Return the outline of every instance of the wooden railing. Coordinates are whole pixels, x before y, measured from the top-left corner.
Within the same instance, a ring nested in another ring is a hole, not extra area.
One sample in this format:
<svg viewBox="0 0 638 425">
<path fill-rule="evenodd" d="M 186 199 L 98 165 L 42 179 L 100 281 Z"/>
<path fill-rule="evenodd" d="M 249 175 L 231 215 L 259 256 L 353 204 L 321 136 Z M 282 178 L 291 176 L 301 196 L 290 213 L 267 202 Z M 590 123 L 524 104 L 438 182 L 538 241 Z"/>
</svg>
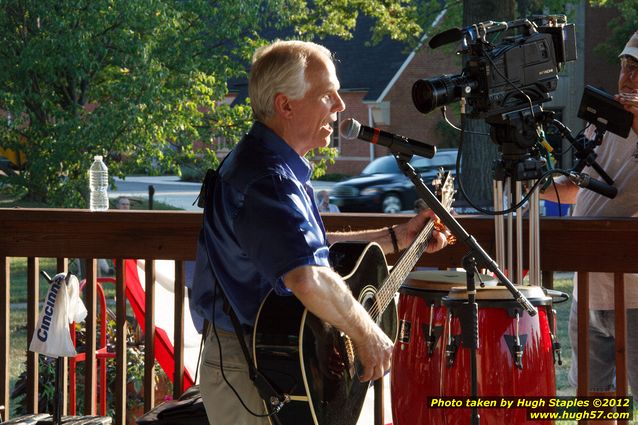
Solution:
<svg viewBox="0 0 638 425">
<path fill-rule="evenodd" d="M 96 414 L 96 398 L 96 258 L 116 258 L 116 359 L 115 424 L 125 424 L 126 406 L 126 343 L 124 339 L 126 303 L 123 258 L 146 259 L 146 289 L 153 286 L 153 260 L 168 259 L 176 261 L 176 300 L 182 300 L 184 287 L 184 261 L 194 259 L 197 235 L 202 221 L 201 213 L 179 212 L 110 211 L 101 213 L 91 213 L 85 210 L 25 209 L 0 209 L 0 346 L 0 405 L 6 406 L 5 415 L 10 411 L 9 364 L 10 272 L 11 257 L 27 257 L 27 295 L 28 299 L 27 332 L 29 339 L 35 328 L 38 314 L 39 258 L 57 258 L 58 271 L 65 271 L 67 258 L 88 258 L 86 274 L 88 283 L 84 300 L 89 312 L 86 325 L 87 340 L 86 369 L 94 372 L 85 374 L 84 414 Z M 541 267 L 546 285 L 551 285 L 551 271 L 581 271 L 579 317 L 586 317 L 588 285 L 587 272 L 615 272 L 619 288 L 623 287 L 622 272 L 638 272 L 638 219 L 610 219 L 542 218 L 541 223 Z M 329 231 L 379 228 L 407 220 L 409 215 L 353 214 L 324 214 L 324 222 Z M 154 306 L 153 291 L 146 290 L 145 394 L 153 394 L 153 370 Z M 494 255 L 493 219 L 467 216 L 457 219 L 490 255 Z M 175 357 L 174 396 L 181 394 L 183 375 L 183 328 L 184 304 L 175 302 Z M 462 240 L 455 245 L 433 255 L 423 255 L 418 266 L 458 267 L 467 249 Z M 37 413 L 38 375 L 37 354 L 27 353 L 27 409 Z M 579 395 L 585 395 L 587 386 L 587 332 L 579 334 Z M 619 338 L 618 394 L 626 394 L 626 371 L 624 365 L 624 338 Z M 618 323 L 617 335 L 624 335 L 624 316 L 618 315 L 623 321 Z M 152 397 L 145 397 L 145 411 L 154 406 Z M 623 298 L 617 296 L 617 308 L 623 311 Z M 391 256 L 387 259 L 391 265 L 397 259 Z"/>
</svg>

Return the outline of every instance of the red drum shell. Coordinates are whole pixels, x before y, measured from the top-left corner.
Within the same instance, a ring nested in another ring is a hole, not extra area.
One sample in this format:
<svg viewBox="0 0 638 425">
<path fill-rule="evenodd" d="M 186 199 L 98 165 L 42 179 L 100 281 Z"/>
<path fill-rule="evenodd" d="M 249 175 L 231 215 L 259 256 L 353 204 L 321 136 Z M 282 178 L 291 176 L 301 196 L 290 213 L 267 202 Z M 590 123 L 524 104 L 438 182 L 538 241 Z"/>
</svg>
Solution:
<svg viewBox="0 0 638 425">
<path fill-rule="evenodd" d="M 399 336 L 394 347 L 391 377 L 391 389 L 393 420 L 394 425 L 435 424 L 443 424 L 445 410 L 428 408 L 428 397 L 438 397 L 441 393 L 441 375 L 444 362 L 444 330 L 447 318 L 447 310 L 441 301 L 453 287 L 465 284 L 465 272 L 433 271 L 419 271 L 411 273 L 399 292 L 398 314 L 399 322 Z M 438 337 L 430 355 L 427 343 L 431 313 L 433 320 L 433 330 Z M 497 283 L 489 276 L 481 275 L 481 280 L 491 284 Z"/>
<path fill-rule="evenodd" d="M 555 376 L 551 337 L 548 319 L 548 310 L 551 310 L 551 298 L 544 295 L 540 287 L 532 287 L 517 287 L 538 309 L 538 314 L 532 317 L 515 302 L 506 287 L 495 287 L 479 288 L 476 295 L 479 312 L 479 348 L 477 353 L 478 397 L 519 397 L 555 396 Z M 442 372 L 441 395 L 451 397 L 467 397 L 471 396 L 470 371 L 470 351 L 461 346 L 451 367 L 445 365 Z M 526 422 L 526 409 L 478 408 L 482 425 L 529 424 L 547 425 L 548 421 L 540 422 Z M 451 333 L 453 337 L 461 334 L 460 322 L 456 312 L 461 303 L 467 300 L 466 288 L 455 288 L 442 301 L 452 314 L 451 323 Z M 518 368 L 508 346 L 507 339 L 516 335 L 516 321 L 515 312 L 519 312 L 518 336 L 526 338 L 523 348 L 522 369 Z M 457 409 L 442 409 L 447 425 L 465 424 L 470 423 L 471 412 L 469 408 Z M 450 339 L 446 328 L 445 344 L 449 343 Z"/>
</svg>

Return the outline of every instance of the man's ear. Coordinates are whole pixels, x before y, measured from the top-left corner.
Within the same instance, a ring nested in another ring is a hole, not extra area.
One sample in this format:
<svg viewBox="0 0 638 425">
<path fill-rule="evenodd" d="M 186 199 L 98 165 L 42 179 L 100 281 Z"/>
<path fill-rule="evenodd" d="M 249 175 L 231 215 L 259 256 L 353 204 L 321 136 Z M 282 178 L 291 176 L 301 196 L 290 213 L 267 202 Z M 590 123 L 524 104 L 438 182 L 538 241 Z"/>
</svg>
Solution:
<svg viewBox="0 0 638 425">
<path fill-rule="evenodd" d="M 277 93 L 274 98 L 275 113 L 280 116 L 284 118 L 290 118 L 292 115 L 292 108 L 290 103 L 290 99 L 283 93 Z"/>
</svg>

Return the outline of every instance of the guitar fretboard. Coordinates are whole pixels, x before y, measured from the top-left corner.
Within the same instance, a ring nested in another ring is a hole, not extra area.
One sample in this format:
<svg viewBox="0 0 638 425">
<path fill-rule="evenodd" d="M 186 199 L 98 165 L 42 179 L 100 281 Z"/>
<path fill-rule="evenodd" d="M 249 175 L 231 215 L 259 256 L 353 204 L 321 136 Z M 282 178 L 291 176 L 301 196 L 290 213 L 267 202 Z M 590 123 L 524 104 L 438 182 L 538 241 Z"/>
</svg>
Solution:
<svg viewBox="0 0 638 425">
<path fill-rule="evenodd" d="M 369 312 L 373 319 L 377 320 L 384 312 L 405 280 L 427 248 L 430 237 L 434 228 L 434 221 L 430 220 L 416 237 L 411 246 L 407 248 L 394 266 L 391 272 L 379 289 L 376 294 L 376 301 L 372 306 Z M 441 190 L 442 194 L 442 205 L 448 210 L 452 204 L 454 191 L 453 186 L 453 178 L 447 174 Z"/>
</svg>

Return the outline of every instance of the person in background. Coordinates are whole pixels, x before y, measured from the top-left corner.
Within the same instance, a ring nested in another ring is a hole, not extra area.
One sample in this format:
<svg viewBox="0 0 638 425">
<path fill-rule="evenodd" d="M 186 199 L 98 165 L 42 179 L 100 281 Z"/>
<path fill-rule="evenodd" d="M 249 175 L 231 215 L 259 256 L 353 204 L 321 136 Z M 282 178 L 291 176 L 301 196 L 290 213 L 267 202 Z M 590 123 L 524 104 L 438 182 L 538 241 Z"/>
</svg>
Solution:
<svg viewBox="0 0 638 425">
<path fill-rule="evenodd" d="M 98 277 L 113 276 L 115 272 L 115 270 L 111 262 L 106 259 L 98 258 L 97 261 Z M 72 266 L 71 269 L 74 273 L 80 277 L 85 276 L 85 271 L 83 261 L 78 258 L 70 261 Z M 116 199 L 115 205 L 116 209 L 129 210 L 130 208 L 130 199 L 124 196 L 121 196 Z"/>
<path fill-rule="evenodd" d="M 130 202 L 129 198 L 124 196 L 121 196 L 117 198 L 116 204 L 116 208 L 122 210 L 130 210 Z"/>
<path fill-rule="evenodd" d="M 339 208 L 335 205 L 330 203 L 329 192 L 326 190 L 321 190 L 317 192 L 317 206 L 320 212 L 332 212 L 330 213 L 340 212 Z"/>
<path fill-rule="evenodd" d="M 249 82 L 249 93 L 255 121 L 249 132 L 228 155 L 218 170 L 215 184 L 211 187 L 204 210 L 204 226 L 198 242 L 192 306 L 211 321 L 216 332 L 209 332 L 204 349 L 200 388 L 210 423 L 216 425 L 246 425 L 269 424 L 268 420 L 249 413 L 245 407 L 258 414 L 264 415 L 264 405 L 249 377 L 245 359 L 229 317 L 224 311 L 223 291 L 250 339 L 260 305 L 271 290 L 281 296 L 294 296 L 314 315 L 345 333 L 352 340 L 362 366 L 358 379 L 364 382 L 382 377 L 390 368 L 393 343 L 352 295 L 345 281 L 330 268 L 328 261 L 329 244 L 346 240 L 376 241 L 387 254 L 407 248 L 434 213 L 421 213 L 405 223 L 382 229 L 347 233 L 325 233 L 310 181 L 311 165 L 304 157 L 310 150 L 329 145 L 337 113 L 345 109 L 331 53 L 324 47 L 314 43 L 299 41 L 279 41 L 255 51 Z M 446 245 L 446 230 L 433 233 L 427 252 L 437 251 Z"/>
<path fill-rule="evenodd" d="M 618 188 L 618 194 L 613 200 L 586 189 L 580 189 L 563 176 L 554 180 L 556 187 L 548 187 L 541 198 L 557 202 L 575 204 L 572 216 L 606 217 L 638 217 L 638 123 L 638 31 L 632 36 L 619 56 L 621 67 L 618 83 L 618 93 L 615 97 L 634 117 L 631 131 L 626 139 L 609 132 L 605 133 L 602 143 L 597 149 L 597 161 L 615 182 L 614 186 Z M 614 279 L 612 273 L 590 273 L 589 351 L 589 390 L 595 393 L 613 390 L 615 386 L 615 342 Z M 628 378 L 635 405 L 638 394 L 638 275 L 625 273 L 625 302 L 627 309 L 627 356 Z M 577 320 L 578 290 L 574 277 L 574 290 L 569 322 L 569 331 L 572 348 L 572 362 L 568 380 L 572 385 L 577 386 L 577 346 L 579 327 Z M 593 168 L 588 167 L 583 170 L 594 179 L 603 180 Z M 586 131 L 586 137 L 593 138 L 593 126 Z"/>
<path fill-rule="evenodd" d="M 102 276 L 112 276 L 115 272 L 114 268 L 108 260 L 104 259 L 98 259 L 98 267 L 100 271 Z M 130 210 L 130 202 L 129 198 L 124 196 L 119 196 L 116 201 L 116 209 L 125 210 Z"/>
</svg>

